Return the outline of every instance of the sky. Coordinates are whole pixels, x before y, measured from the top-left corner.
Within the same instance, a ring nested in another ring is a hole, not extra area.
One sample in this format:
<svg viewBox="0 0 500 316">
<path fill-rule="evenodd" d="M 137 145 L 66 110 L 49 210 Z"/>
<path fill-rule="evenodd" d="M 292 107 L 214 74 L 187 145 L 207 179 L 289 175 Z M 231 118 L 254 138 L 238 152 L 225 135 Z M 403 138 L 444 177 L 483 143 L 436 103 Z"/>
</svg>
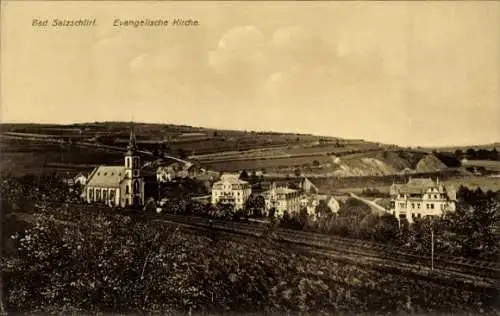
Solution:
<svg viewBox="0 0 500 316">
<path fill-rule="evenodd" d="M 500 141 L 499 73 L 500 69 L 500 3 L 495 1 L 465 2 L 240 2 L 122 2 L 2 1 L 0 120 L 6 122 L 64 123 L 104 121 L 126 121 L 180 124 L 215 128 L 303 133 L 369 140 L 408 146 L 436 146 L 482 144 Z M 183 27 L 113 27 L 113 19 L 159 19 L 171 20 L 178 18 L 199 20 L 199 26 Z M 44 19 L 96 19 L 95 27 L 33 27 L 33 18 Z"/>
</svg>

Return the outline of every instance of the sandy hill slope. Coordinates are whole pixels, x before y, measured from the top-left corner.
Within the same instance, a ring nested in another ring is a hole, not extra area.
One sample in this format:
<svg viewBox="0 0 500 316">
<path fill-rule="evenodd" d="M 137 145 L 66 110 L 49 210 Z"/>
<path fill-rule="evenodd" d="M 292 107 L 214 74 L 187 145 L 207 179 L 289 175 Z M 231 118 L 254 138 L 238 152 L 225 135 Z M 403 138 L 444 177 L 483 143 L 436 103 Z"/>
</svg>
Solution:
<svg viewBox="0 0 500 316">
<path fill-rule="evenodd" d="M 418 163 L 416 167 L 416 172 L 422 173 L 427 172 L 433 172 L 441 170 L 448 168 L 447 167 L 439 158 L 432 154 L 429 154 L 421 159 Z"/>
<path fill-rule="evenodd" d="M 337 158 L 334 163 L 334 169 L 331 175 L 339 177 L 364 176 L 381 176 L 408 173 L 423 173 L 436 172 L 447 169 L 449 167 L 457 167 L 448 164 L 436 155 L 420 152 L 402 151 L 387 151 L 365 154 L 358 154 L 343 158 Z"/>
<path fill-rule="evenodd" d="M 344 161 L 340 160 L 335 171 L 333 173 L 334 176 L 342 177 L 355 176 L 367 176 L 372 175 L 377 176 L 393 174 L 398 173 L 398 169 L 380 160 L 374 158 L 368 157 L 363 157 L 359 158 L 351 159 Z"/>
</svg>

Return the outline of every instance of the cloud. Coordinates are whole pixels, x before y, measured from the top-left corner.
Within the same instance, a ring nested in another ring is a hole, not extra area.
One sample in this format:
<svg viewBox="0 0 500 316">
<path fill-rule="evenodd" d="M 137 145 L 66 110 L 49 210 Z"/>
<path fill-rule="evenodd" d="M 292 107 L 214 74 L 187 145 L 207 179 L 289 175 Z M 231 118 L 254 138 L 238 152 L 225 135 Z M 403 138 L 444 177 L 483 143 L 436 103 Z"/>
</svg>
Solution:
<svg viewBox="0 0 500 316">
<path fill-rule="evenodd" d="M 265 63 L 265 37 L 255 26 L 243 26 L 234 28 L 226 32 L 219 41 L 217 49 L 209 52 L 209 65 L 213 68 L 216 73 L 223 74 L 233 74 L 242 71 L 247 71 L 261 68 Z"/>
</svg>

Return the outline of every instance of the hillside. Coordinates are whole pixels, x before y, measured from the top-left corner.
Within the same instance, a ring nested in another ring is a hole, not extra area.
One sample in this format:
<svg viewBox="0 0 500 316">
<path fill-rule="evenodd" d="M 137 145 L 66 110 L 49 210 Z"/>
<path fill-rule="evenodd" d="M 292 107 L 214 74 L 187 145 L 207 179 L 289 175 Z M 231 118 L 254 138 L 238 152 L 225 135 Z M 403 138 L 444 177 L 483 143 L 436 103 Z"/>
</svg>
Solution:
<svg viewBox="0 0 500 316">
<path fill-rule="evenodd" d="M 333 162 L 326 165 L 323 169 L 325 175 L 337 177 L 349 177 L 380 176 L 419 173 L 430 173 L 443 171 L 449 168 L 456 167 L 456 159 L 452 161 L 444 159 L 433 154 L 428 154 L 420 152 L 415 152 L 399 150 L 391 151 L 383 150 L 385 151 L 369 152 L 341 157 L 332 158 Z"/>
<path fill-rule="evenodd" d="M 439 158 L 434 155 L 430 154 L 422 158 L 418 163 L 416 167 L 416 172 L 421 172 L 421 173 L 438 171 L 447 168 L 447 167 Z"/>
<path fill-rule="evenodd" d="M 138 144 L 141 149 L 155 153 L 162 153 L 191 161 L 205 168 L 223 172 L 248 171 L 260 171 L 272 175 L 293 175 L 347 177 L 381 176 L 414 173 L 438 172 L 446 169 L 459 167 L 460 163 L 452 154 L 440 153 L 433 153 L 360 140 L 353 140 L 303 134 L 223 130 L 169 124 L 133 124 L 137 137 Z M 1 135 L 7 147 L 8 157 L 3 158 L 13 167 L 18 158 L 22 161 L 26 160 L 26 169 L 33 159 L 30 148 L 36 147 L 36 152 L 45 152 L 47 147 L 54 155 L 43 159 L 43 166 L 52 166 L 62 164 L 69 168 L 71 164 L 86 165 L 90 164 L 116 162 L 121 160 L 119 153 L 106 153 L 103 160 L 84 154 L 93 150 L 79 148 L 72 145 L 82 142 L 105 146 L 126 147 L 129 131 L 132 124 L 117 122 L 65 125 L 17 124 L 1 124 Z M 46 144 L 53 141 L 57 144 Z M 21 145 L 25 141 L 30 144 Z M 73 162 L 72 156 L 77 156 Z"/>
</svg>

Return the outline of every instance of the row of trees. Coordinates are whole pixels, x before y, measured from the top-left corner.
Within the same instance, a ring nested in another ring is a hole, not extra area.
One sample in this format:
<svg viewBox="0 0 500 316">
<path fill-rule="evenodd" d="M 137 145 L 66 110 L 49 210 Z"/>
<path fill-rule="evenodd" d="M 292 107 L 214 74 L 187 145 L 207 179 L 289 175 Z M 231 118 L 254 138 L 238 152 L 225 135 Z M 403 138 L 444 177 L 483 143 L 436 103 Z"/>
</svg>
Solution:
<svg viewBox="0 0 500 316">
<path fill-rule="evenodd" d="M 457 193 L 457 211 L 447 213 L 440 217 L 428 217 L 417 219 L 411 224 L 404 220 L 399 221 L 391 214 L 385 214 L 381 216 L 373 214 L 367 205 L 355 199 L 348 199 L 336 214 L 319 205 L 316 211 L 317 217 L 313 220 L 303 211 L 295 215 L 285 214 L 280 225 L 283 227 L 314 231 L 343 236 L 363 239 L 397 245 L 423 253 L 429 252 L 431 248 L 431 230 L 435 236 L 435 247 L 436 251 L 453 255 L 488 260 L 496 260 L 500 254 L 500 191 L 495 192 L 489 191 L 484 193 L 481 189 L 471 190 L 462 186 Z"/>
<path fill-rule="evenodd" d="M 500 155 L 498 151 L 494 148 L 490 150 L 484 149 L 480 149 L 476 150 L 472 148 L 470 148 L 465 151 L 458 149 L 455 152 L 455 156 L 459 159 L 468 158 L 466 159 L 477 160 L 492 160 L 496 161 L 500 160 Z"/>
</svg>

